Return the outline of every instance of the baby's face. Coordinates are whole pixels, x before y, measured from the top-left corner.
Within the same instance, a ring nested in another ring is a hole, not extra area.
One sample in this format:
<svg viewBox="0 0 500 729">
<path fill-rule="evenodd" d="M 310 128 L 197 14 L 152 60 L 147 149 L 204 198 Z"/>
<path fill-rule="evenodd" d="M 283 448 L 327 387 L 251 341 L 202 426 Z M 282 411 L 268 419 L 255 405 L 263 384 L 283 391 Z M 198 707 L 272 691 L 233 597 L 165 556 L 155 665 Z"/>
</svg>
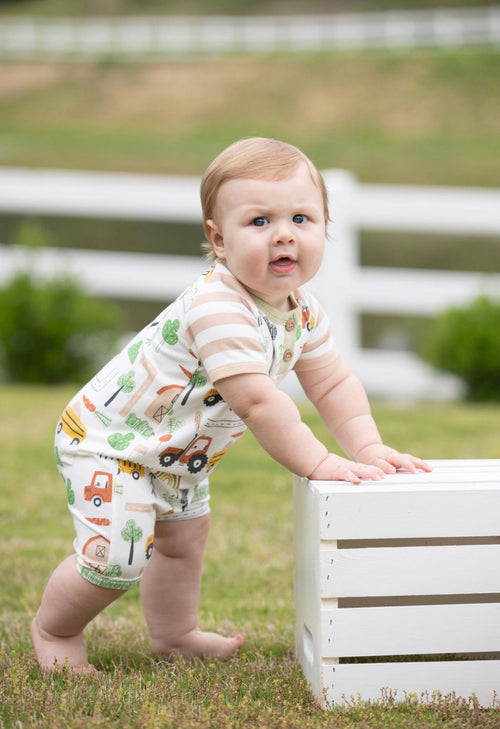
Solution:
<svg viewBox="0 0 500 729">
<path fill-rule="evenodd" d="M 290 176 L 279 180 L 236 179 L 224 183 L 219 190 L 213 220 L 207 222 L 209 237 L 217 257 L 224 261 L 233 274 L 245 287 L 248 291 L 277 309 L 285 311 L 290 308 L 289 296 L 291 292 L 311 279 L 319 268 L 323 254 L 325 231 L 324 211 L 322 194 L 313 181 L 305 163 L 299 163 Z"/>
</svg>

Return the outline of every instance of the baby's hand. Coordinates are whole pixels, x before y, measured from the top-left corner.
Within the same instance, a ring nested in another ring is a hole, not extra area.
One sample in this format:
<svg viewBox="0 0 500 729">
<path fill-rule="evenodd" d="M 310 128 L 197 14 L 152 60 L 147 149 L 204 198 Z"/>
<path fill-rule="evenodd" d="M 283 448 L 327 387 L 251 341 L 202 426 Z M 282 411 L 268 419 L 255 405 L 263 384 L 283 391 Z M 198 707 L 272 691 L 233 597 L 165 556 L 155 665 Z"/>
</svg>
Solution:
<svg viewBox="0 0 500 729">
<path fill-rule="evenodd" d="M 346 481 L 354 483 L 360 483 L 361 479 L 379 480 L 385 477 L 385 473 L 380 467 L 352 461 L 333 454 L 329 454 L 314 470 L 308 477 L 311 480 L 337 480 Z"/>
<path fill-rule="evenodd" d="M 357 453 L 357 459 L 363 463 L 370 464 L 379 468 L 386 474 L 395 473 L 397 469 L 404 469 L 414 474 L 419 470 L 427 472 L 432 472 L 432 467 L 424 461 L 409 454 L 403 454 L 394 449 L 382 444 L 374 444 L 364 448 Z"/>
</svg>

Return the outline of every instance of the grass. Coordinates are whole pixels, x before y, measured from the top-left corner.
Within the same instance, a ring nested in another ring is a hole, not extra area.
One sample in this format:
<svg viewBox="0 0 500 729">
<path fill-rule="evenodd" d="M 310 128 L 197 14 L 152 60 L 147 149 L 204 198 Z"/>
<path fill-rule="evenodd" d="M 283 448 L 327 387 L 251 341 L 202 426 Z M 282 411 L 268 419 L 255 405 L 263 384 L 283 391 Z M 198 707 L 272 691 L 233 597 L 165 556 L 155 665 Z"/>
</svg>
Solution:
<svg viewBox="0 0 500 729">
<path fill-rule="evenodd" d="M 337 0 L 333 3 L 329 0 L 149 0 L 69 0 L 25 0 L 21 3 L 17 0 L 3 0 L 0 8 L 0 12 L 11 15 L 28 14 L 43 16 L 85 16 L 141 14 L 196 14 L 200 15 L 219 14 L 262 14 L 336 12 L 358 12 L 391 9 L 402 9 L 401 0 Z M 465 7 L 484 6 L 494 3 L 494 0 L 406 0 L 405 5 L 408 10 L 450 6 L 455 7 Z"/>
<path fill-rule="evenodd" d="M 252 56 L 204 57 L 189 56 L 171 60 L 127 63 L 116 59 L 101 59 L 94 63 L 0 62 L 0 164 L 165 173 L 200 174 L 213 157 L 230 142 L 242 136 L 260 135 L 281 137 L 303 148 L 321 168 L 337 167 L 349 169 L 362 181 L 377 182 L 495 186 L 499 180 L 496 159 L 500 146 L 497 122 L 500 106 L 496 91 L 500 70 L 500 57 L 494 48 L 472 47 L 465 49 L 436 49 Z"/>
<path fill-rule="evenodd" d="M 294 658 L 294 636 L 291 478 L 261 450 L 249 433 L 232 449 L 212 479 L 212 529 L 206 554 L 200 623 L 203 628 L 230 632 L 243 630 L 247 640 L 239 656 L 228 662 L 160 663 L 151 656 L 137 589 L 130 592 L 98 618 L 87 632 L 90 657 L 104 672 L 98 680 L 66 674 L 48 677 L 41 674 L 33 657 L 28 636 L 29 623 L 53 566 L 71 550 L 72 528 L 52 456 L 52 439 L 56 420 L 73 391 L 67 387 L 0 387 L 0 433 L 4 487 L 0 493 L 0 511 L 2 588 L 0 598 L 0 729 L 41 727 L 170 729 L 174 727 L 332 729 L 379 727 L 500 727 L 500 709 L 482 710 L 473 702 L 438 696 L 428 707 L 409 697 L 399 704 L 389 695 L 376 705 L 357 703 L 328 711 L 315 704 Z M 374 413 L 387 442 L 430 458 L 463 458 L 497 457 L 500 438 L 500 406 L 463 404 L 398 407 L 375 404 Z M 304 418 L 321 438 L 328 438 L 323 426 L 313 411 L 304 408 Z"/>
</svg>

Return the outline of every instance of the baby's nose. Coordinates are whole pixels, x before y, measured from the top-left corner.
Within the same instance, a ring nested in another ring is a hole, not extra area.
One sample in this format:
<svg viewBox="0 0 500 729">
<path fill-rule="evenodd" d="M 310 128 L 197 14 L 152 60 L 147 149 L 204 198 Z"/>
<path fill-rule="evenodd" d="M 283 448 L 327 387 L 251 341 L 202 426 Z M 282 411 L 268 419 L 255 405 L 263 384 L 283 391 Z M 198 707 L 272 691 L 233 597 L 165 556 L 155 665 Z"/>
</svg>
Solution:
<svg viewBox="0 0 500 729">
<path fill-rule="evenodd" d="M 295 237 L 290 225 L 285 222 L 278 223 L 273 233 L 274 243 L 277 244 L 288 243 L 292 243 L 295 241 Z"/>
</svg>

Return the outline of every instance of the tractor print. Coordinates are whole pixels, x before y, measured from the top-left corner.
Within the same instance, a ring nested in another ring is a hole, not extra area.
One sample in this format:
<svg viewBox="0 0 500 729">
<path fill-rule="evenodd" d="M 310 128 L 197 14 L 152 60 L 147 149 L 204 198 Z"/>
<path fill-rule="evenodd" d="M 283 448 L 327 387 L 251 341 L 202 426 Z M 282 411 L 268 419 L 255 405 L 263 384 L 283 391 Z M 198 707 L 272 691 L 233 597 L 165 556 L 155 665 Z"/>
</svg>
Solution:
<svg viewBox="0 0 500 729">
<path fill-rule="evenodd" d="M 208 460 L 207 452 L 213 439 L 207 436 L 196 436 L 185 448 L 169 447 L 159 454 L 159 460 L 162 467 L 167 468 L 178 461 L 187 466 L 189 473 L 194 474 L 198 473 L 206 464 Z"/>
</svg>

